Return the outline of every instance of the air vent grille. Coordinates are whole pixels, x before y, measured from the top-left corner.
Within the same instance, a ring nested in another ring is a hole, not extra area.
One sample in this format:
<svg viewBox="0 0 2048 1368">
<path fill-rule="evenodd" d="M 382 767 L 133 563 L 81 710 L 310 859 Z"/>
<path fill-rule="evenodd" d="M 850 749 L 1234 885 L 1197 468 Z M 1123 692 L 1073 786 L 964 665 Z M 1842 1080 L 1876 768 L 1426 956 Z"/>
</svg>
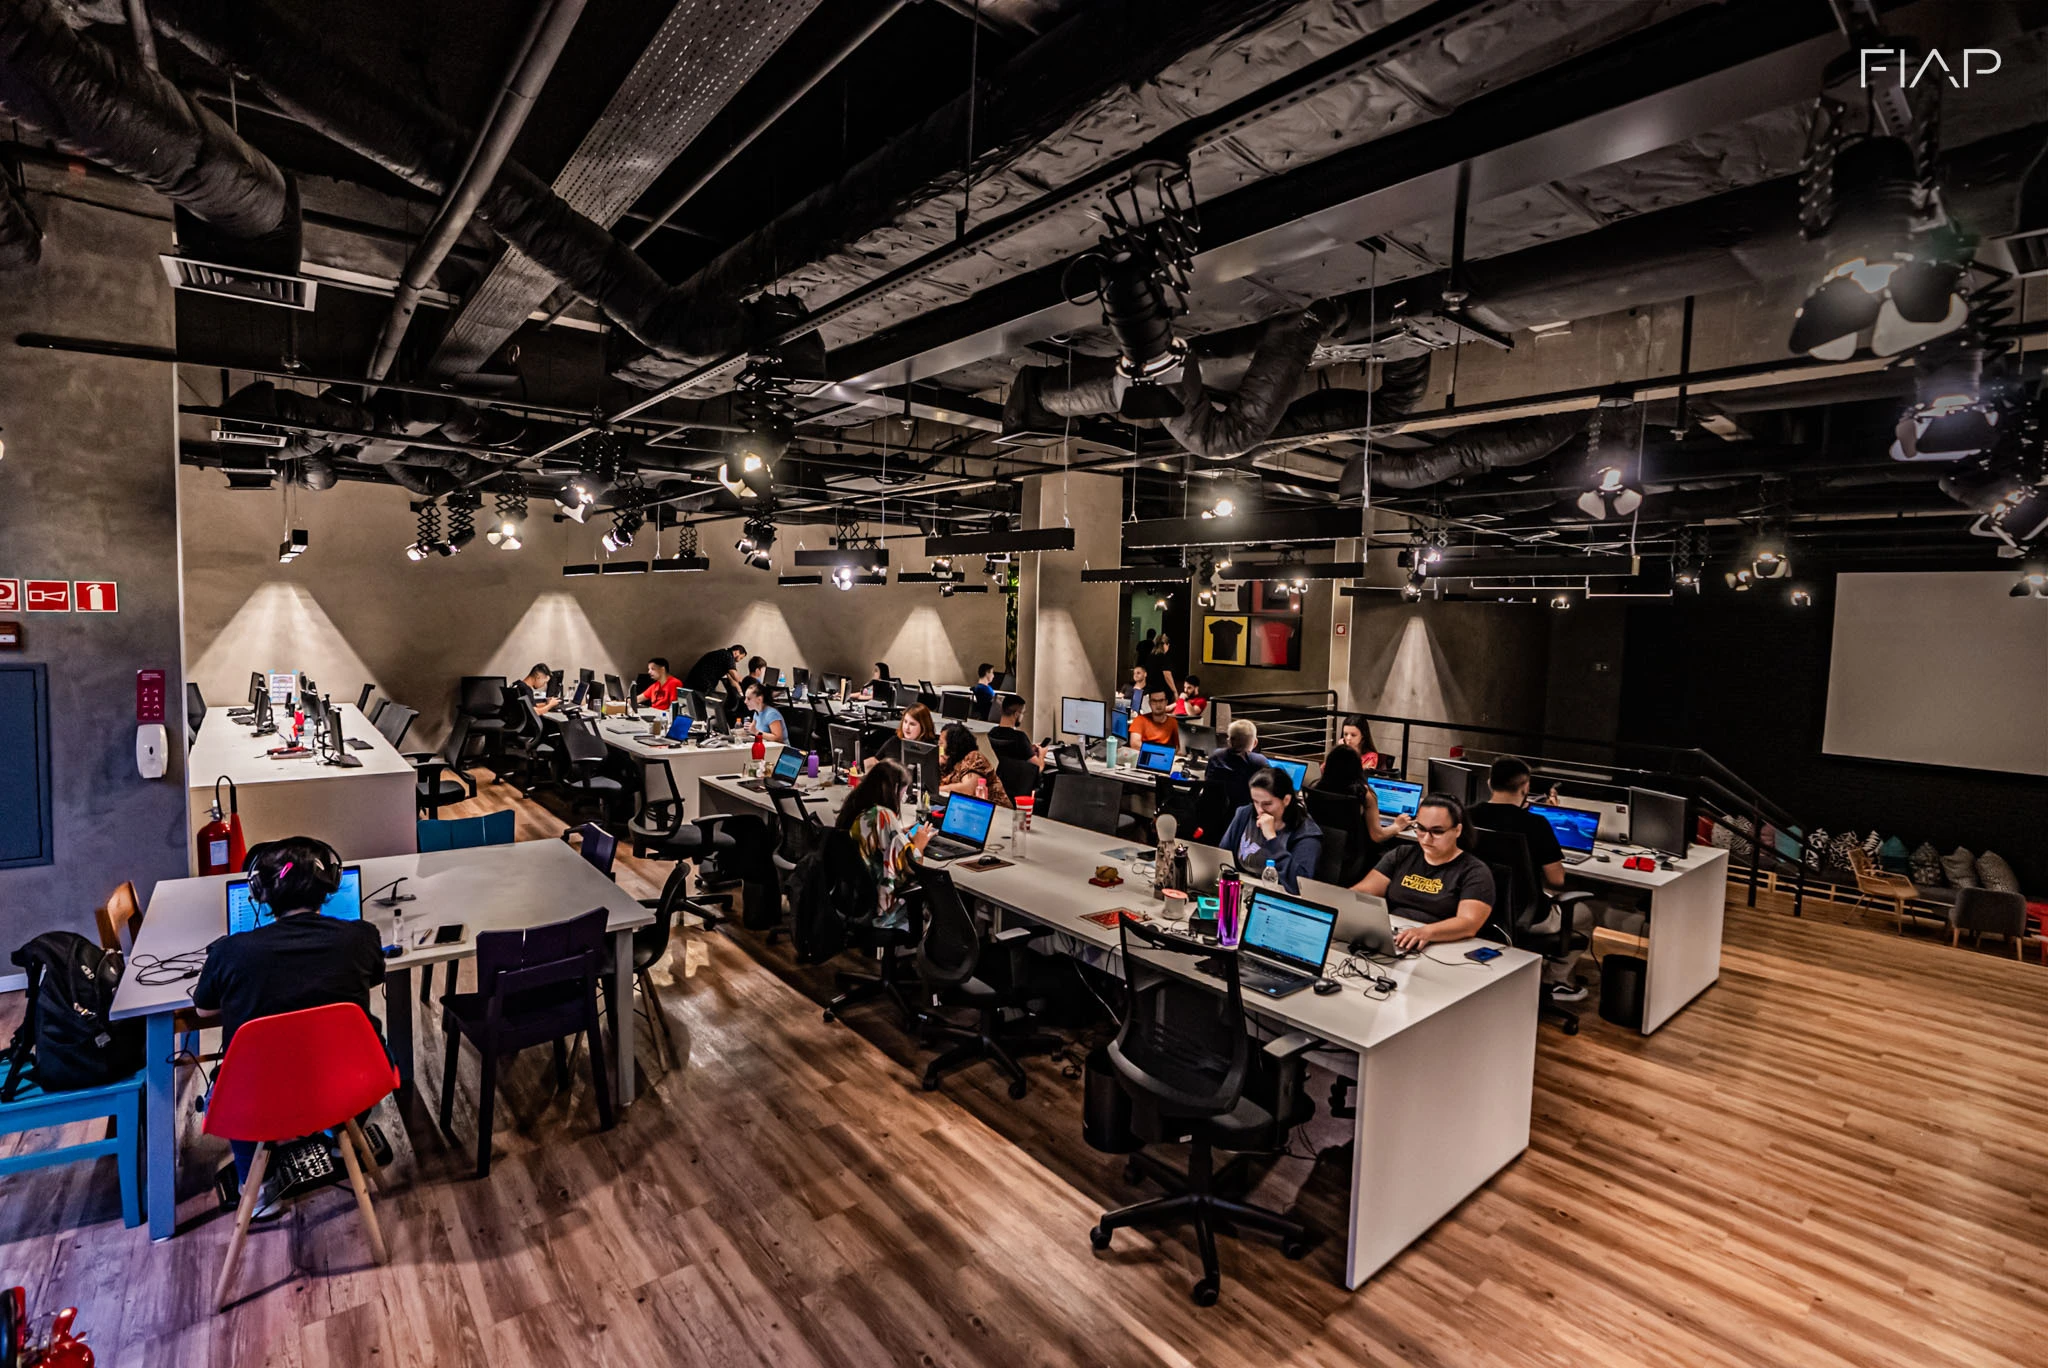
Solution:
<svg viewBox="0 0 2048 1368">
<path fill-rule="evenodd" d="M 317 283 L 300 276 L 273 273 L 170 255 L 159 257 L 173 288 L 243 300 L 247 302 L 306 311 L 314 309 Z"/>
</svg>

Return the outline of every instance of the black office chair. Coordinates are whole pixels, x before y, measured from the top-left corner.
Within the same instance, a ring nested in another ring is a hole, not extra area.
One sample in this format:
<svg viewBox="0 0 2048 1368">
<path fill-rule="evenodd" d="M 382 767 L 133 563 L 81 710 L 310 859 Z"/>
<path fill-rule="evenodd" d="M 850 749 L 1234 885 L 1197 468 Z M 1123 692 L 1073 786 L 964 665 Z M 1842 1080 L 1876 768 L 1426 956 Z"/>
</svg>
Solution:
<svg viewBox="0 0 2048 1368">
<path fill-rule="evenodd" d="M 816 714 L 810 710 L 793 706 L 783 710 L 789 744 L 806 753 L 815 749 L 814 732 Z"/>
<path fill-rule="evenodd" d="M 547 727 L 531 700 L 523 696 L 513 699 L 510 706 L 515 718 L 503 737 L 504 778 L 508 778 L 523 792 L 528 792 L 552 776 L 558 752 Z"/>
<path fill-rule="evenodd" d="M 650 760 L 641 762 L 642 783 L 638 810 L 626 824 L 635 857 L 678 861 L 671 883 L 683 874 L 683 861 L 701 861 L 714 852 L 735 850 L 736 839 L 721 827 L 727 819 L 719 816 L 690 820 L 684 810 L 684 803 L 667 760 Z"/>
<path fill-rule="evenodd" d="M 594 723 L 587 718 L 564 718 L 560 724 L 561 752 L 558 760 L 560 785 L 571 795 L 572 807 L 580 799 L 594 799 L 609 820 L 624 791 L 624 785 L 616 778 L 603 772 L 610 753 Z"/>
<path fill-rule="evenodd" d="M 1237 809 L 1226 786 L 1218 782 L 1205 780 L 1194 798 L 1194 823 L 1192 829 L 1183 830 L 1187 837 L 1213 843 L 1220 843 Z"/>
<path fill-rule="evenodd" d="M 1305 1055 L 1317 1042 L 1305 1033 L 1291 1033 L 1261 1046 L 1249 1036 L 1234 954 L 1217 957 L 1222 987 L 1197 972 L 1199 963 L 1217 954 L 1211 947 L 1125 919 L 1119 923 L 1127 1006 L 1122 1025 L 1109 1050 L 1112 1066 L 1132 1105 L 1132 1129 L 1146 1143 L 1190 1143 L 1188 1167 L 1179 1192 L 1105 1213 L 1088 1235 L 1095 1250 L 1107 1249 L 1115 1229 L 1193 1223 L 1204 1271 L 1190 1292 L 1197 1305 L 1213 1305 L 1221 1291 L 1214 1227 L 1255 1230 L 1280 1237 L 1283 1255 L 1298 1260 L 1311 1245 L 1309 1228 L 1283 1214 L 1221 1197 L 1215 1192 L 1214 1150 L 1269 1154 L 1285 1150 L 1290 1130 L 1312 1118 L 1315 1108 L 1304 1087 Z"/>
<path fill-rule="evenodd" d="M 504 705 L 506 682 L 503 677 L 467 676 L 462 679 L 459 691 L 457 709 L 470 720 L 469 735 L 482 741 L 484 755 L 490 759 L 494 769 L 502 762 L 502 734 L 505 728 Z"/>
<path fill-rule="evenodd" d="M 1056 773 L 1087 773 L 1082 747 L 1071 742 L 1050 747 L 1049 754 Z"/>
<path fill-rule="evenodd" d="M 418 715 L 417 710 L 394 702 L 390 702 L 381 708 L 373 725 L 380 734 L 395 748 L 400 747 L 412 724 Z"/>
<path fill-rule="evenodd" d="M 206 707 L 200 688 L 195 682 L 188 681 L 186 685 L 186 704 L 188 739 L 188 746 L 195 742 L 205 717 Z"/>
<path fill-rule="evenodd" d="M 464 771 L 464 757 L 472 719 L 458 712 L 439 753 L 409 753 L 404 757 L 413 764 L 416 774 L 416 806 L 431 818 L 438 818 L 441 806 L 475 798 L 477 793 L 474 781 Z"/>
<path fill-rule="evenodd" d="M 1090 773 L 1061 773 L 1054 784 L 1048 814 L 1051 820 L 1081 827 L 1114 837 L 1118 834 L 1121 803 L 1124 787 L 1121 781 L 1107 776 Z"/>
<path fill-rule="evenodd" d="M 365 711 L 374 691 L 374 683 L 366 682 L 360 691 L 356 705 L 359 712 Z"/>
<path fill-rule="evenodd" d="M 1563 961 L 1589 945 L 1590 937 L 1574 929 L 1574 907 L 1596 895 L 1589 891 L 1552 891 L 1544 884 L 1532 860 L 1525 837 L 1518 833 L 1495 831 L 1468 824 L 1468 839 L 1472 852 L 1487 863 L 1496 882 L 1494 912 L 1488 926 L 1518 947 L 1535 951 L 1548 959 Z M 1546 988 L 1539 1004 L 1540 1015 L 1557 1021 L 1566 1036 L 1578 1034 L 1578 1013 L 1552 999 Z M 1533 929 L 1556 911 L 1558 925 L 1556 931 L 1540 932 Z"/>
<path fill-rule="evenodd" d="M 844 925 L 844 947 L 866 951 L 878 961 L 878 973 L 865 974 L 841 971 L 835 975 L 836 994 L 823 1009 L 823 1020 L 833 1022 L 851 1006 L 886 996 L 902 1014 L 906 1027 L 915 1027 L 921 1016 L 905 992 L 919 936 L 916 889 L 899 890 L 899 903 L 907 899 L 905 926 L 887 928 L 876 924 L 880 896 L 852 835 L 830 827 L 824 831 L 816 857 L 799 874 L 803 900 L 831 899 L 832 909 Z M 798 925 L 798 946 L 804 949 L 803 922 Z M 815 955 L 811 962 L 831 955 Z"/>
<path fill-rule="evenodd" d="M 657 912 L 654 922 L 635 930 L 632 937 L 634 986 L 639 999 L 637 1010 L 647 1018 L 651 1031 L 659 1031 L 655 1039 L 656 1061 L 665 1067 L 676 1054 L 670 1027 L 651 978 L 651 967 L 665 957 L 672 939 L 674 919 L 679 912 L 692 907 L 683 881 L 671 879 L 658 899 L 639 899 L 641 905 Z M 572 837 L 585 860 L 608 878 L 614 878 L 617 839 L 596 823 L 585 823 L 562 835 L 565 842 Z M 605 975 L 608 1001 L 619 1002 L 614 972 Z M 668 1059 L 662 1054 L 666 1044 Z"/>
<path fill-rule="evenodd" d="M 958 1026 L 928 1015 L 924 1024 L 925 1035 L 940 1034 L 959 1042 L 928 1062 L 921 1081 L 925 1091 L 937 1090 L 944 1074 L 989 1058 L 1010 1078 L 1009 1097 L 1022 1100 L 1029 1088 L 1017 1055 L 1049 1053 L 1065 1048 L 1063 1038 L 1026 1029 L 1034 1021 L 1028 1014 L 1006 1019 L 1003 1013 L 1026 1008 L 1028 975 L 1024 945 L 1050 928 L 1018 926 L 986 934 L 963 903 L 948 871 L 920 864 L 915 875 L 923 895 L 924 927 L 914 961 L 930 1001 L 940 1007 L 971 1008 L 977 1015 L 973 1027 Z M 996 949 L 1010 952 L 1001 983 L 982 977 L 984 960 Z"/>
<path fill-rule="evenodd" d="M 1316 879 L 1353 885 L 1364 877 L 1373 846 L 1366 833 L 1363 803 L 1356 797 L 1312 788 L 1303 791 L 1304 807 L 1324 833 L 1323 856 Z M 1342 856 L 1333 860 L 1333 846 Z M 1333 872 L 1327 875 L 1320 871 L 1325 868 Z"/>
<path fill-rule="evenodd" d="M 375 728 L 382 714 L 389 705 L 391 700 L 379 696 L 375 702 L 364 710 L 366 720 Z"/>
<path fill-rule="evenodd" d="M 1028 760 L 1014 759 L 997 759 L 996 764 L 997 774 L 1003 788 L 1014 800 L 1023 796 L 1036 796 L 1041 780 L 1041 773 L 1038 767 Z"/>
<path fill-rule="evenodd" d="M 775 872 L 784 908 L 792 906 L 800 893 L 800 873 L 822 844 L 825 829 L 815 809 L 807 807 L 797 789 L 770 781 L 765 786 L 776 815 L 775 843 L 770 859 Z M 765 931 L 768 944 L 778 943 L 784 927 L 779 923 Z"/>
<path fill-rule="evenodd" d="M 994 708 L 997 700 L 995 694 L 985 695 L 972 695 L 969 716 L 971 720 L 986 722 L 993 721 Z"/>
<path fill-rule="evenodd" d="M 1349 850 L 1350 834 L 1342 830 L 1323 828 L 1321 847 L 1313 878 L 1319 881 L 1336 884 L 1357 881 L 1349 878 Z"/>
<path fill-rule="evenodd" d="M 442 1005 L 446 1050 L 439 1111 L 440 1129 L 451 1136 L 454 1090 L 461 1040 L 468 1038 L 480 1055 L 477 1131 L 477 1177 L 489 1176 L 496 1080 L 500 1058 L 541 1043 L 553 1042 L 558 1086 L 566 1089 L 570 1075 L 564 1039 L 581 1032 L 588 1043 L 593 1087 L 603 1130 L 614 1124 L 605 1053 L 600 1042 L 597 992 L 611 961 L 607 911 L 600 908 L 562 922 L 518 931 L 481 932 L 477 936 L 477 992 L 444 995 Z"/>
</svg>

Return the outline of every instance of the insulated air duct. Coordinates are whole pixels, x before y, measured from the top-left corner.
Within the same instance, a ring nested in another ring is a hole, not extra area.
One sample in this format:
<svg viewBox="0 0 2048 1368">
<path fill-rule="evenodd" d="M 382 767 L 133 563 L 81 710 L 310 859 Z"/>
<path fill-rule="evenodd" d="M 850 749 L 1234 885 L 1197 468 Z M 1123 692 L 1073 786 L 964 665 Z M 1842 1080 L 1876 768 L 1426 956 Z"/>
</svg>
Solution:
<svg viewBox="0 0 2048 1368">
<path fill-rule="evenodd" d="M 228 125 L 132 57 L 117 55 L 88 35 L 71 30 L 50 0 L 10 0 L 0 8 L 0 111 L 51 140 L 64 151 L 103 164 L 159 192 L 224 233 L 245 239 L 270 233 L 283 223 L 288 213 L 285 177 L 269 159 L 241 139 Z"/>
<path fill-rule="evenodd" d="M 279 389 L 267 380 L 244 386 L 222 404 L 220 414 L 245 422 L 314 429 L 293 431 L 275 459 L 298 461 L 298 481 L 315 491 L 332 487 L 344 465 L 376 466 L 409 491 L 428 496 L 445 493 L 490 475 L 502 467 L 489 456 L 414 444 L 429 440 L 450 445 L 505 448 L 503 463 L 508 465 L 522 454 L 515 448 L 525 424 L 511 415 L 451 398 L 380 390 L 367 406 L 334 389 L 317 396 Z"/>
<path fill-rule="evenodd" d="M 1412 490 L 1430 487 L 1448 480 L 1532 464 L 1553 454 L 1585 429 L 1584 414 L 1566 413 L 1476 427 L 1460 431 L 1436 447 L 1415 454 L 1376 452 L 1371 473 L 1375 486 L 1392 490 Z M 1357 497 L 1361 490 L 1362 456 L 1349 463 L 1339 485 L 1339 498 Z"/>
<path fill-rule="evenodd" d="M 26 269 L 36 264 L 40 256 L 41 230 L 26 201 L 12 181 L 0 174 L 0 273 Z"/>
</svg>

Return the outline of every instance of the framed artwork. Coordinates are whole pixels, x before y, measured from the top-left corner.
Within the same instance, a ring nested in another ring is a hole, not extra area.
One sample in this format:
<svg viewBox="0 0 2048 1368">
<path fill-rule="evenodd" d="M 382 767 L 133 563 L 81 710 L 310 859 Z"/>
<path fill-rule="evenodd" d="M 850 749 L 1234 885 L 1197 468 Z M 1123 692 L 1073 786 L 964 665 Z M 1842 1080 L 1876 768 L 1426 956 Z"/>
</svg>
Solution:
<svg viewBox="0 0 2048 1368">
<path fill-rule="evenodd" d="M 1301 662 L 1302 621 L 1299 616 L 1261 616 L 1250 618 L 1244 663 L 1254 667 L 1293 670 L 1299 670 Z"/>
<path fill-rule="evenodd" d="M 1246 663 L 1250 635 L 1248 618 L 1241 615 L 1204 615 L 1202 629 L 1202 659 L 1205 664 L 1215 665 L 1240 666 Z"/>
</svg>

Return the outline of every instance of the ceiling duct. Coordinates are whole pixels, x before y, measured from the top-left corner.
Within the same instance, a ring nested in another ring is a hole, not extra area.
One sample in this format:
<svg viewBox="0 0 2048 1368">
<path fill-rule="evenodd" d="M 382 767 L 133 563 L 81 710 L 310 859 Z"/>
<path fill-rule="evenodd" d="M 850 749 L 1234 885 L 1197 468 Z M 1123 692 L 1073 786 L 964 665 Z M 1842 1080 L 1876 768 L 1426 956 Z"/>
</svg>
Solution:
<svg viewBox="0 0 2048 1368">
<path fill-rule="evenodd" d="M 313 490 L 330 488 L 347 466 L 374 466 L 415 494 L 435 496 L 489 477 L 523 455 L 515 445 L 526 430 L 523 421 L 501 411 L 479 407 L 456 399 L 381 390 L 365 405 L 336 389 L 309 396 L 260 380 L 233 393 L 217 411 L 225 427 L 262 431 L 289 430 L 289 438 L 271 459 L 297 462 L 298 481 Z M 503 448 L 501 459 L 488 449 Z"/>
<path fill-rule="evenodd" d="M 1585 429 L 1586 417 L 1580 413 L 1566 413 L 1470 428 L 1423 452 L 1395 454 L 1382 449 L 1374 454 L 1371 473 L 1374 487 L 1400 491 L 1427 488 L 1449 480 L 1532 464 L 1550 456 Z M 1339 485 L 1339 498 L 1356 498 L 1360 493 L 1365 454 L 1352 459 Z"/>
<path fill-rule="evenodd" d="M 286 177 L 286 217 L 268 233 L 239 239 L 216 228 L 180 205 L 173 208 L 177 251 L 159 257 L 173 288 L 265 305 L 310 312 L 315 307 L 318 283 L 300 273 L 302 257 L 302 219 L 296 182 Z"/>
<path fill-rule="evenodd" d="M 49 139 L 63 151 L 98 162 L 157 191 L 231 239 L 256 238 L 279 229 L 293 209 L 285 178 L 276 166 L 217 117 L 133 57 L 115 53 L 89 35 L 71 30 L 50 0 L 11 0 L 0 8 L 0 111 Z"/>
<path fill-rule="evenodd" d="M 0 274 L 30 268 L 39 262 L 42 230 L 25 200 L 9 177 L 0 174 Z"/>
</svg>

